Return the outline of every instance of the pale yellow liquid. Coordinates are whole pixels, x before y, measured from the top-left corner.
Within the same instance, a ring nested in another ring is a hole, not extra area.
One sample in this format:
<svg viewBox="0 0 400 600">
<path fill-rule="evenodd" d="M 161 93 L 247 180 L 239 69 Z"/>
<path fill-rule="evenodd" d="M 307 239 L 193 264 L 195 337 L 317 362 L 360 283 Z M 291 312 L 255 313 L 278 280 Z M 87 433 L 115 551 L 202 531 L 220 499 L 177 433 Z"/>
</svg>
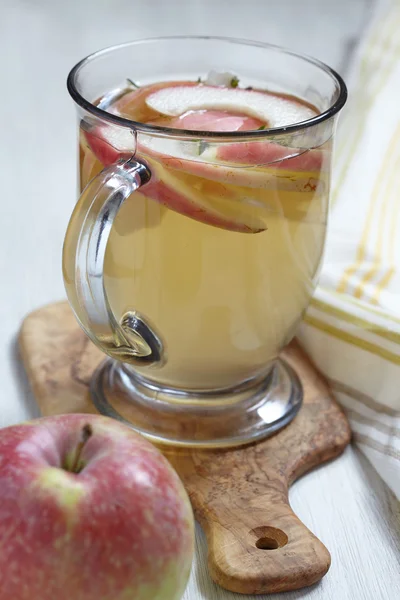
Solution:
<svg viewBox="0 0 400 600">
<path fill-rule="evenodd" d="M 313 293 L 324 245 L 330 172 L 325 167 L 323 181 L 310 191 L 289 191 L 279 188 L 279 182 L 269 189 L 249 189 L 226 186 L 240 201 L 229 205 L 230 216 L 241 209 L 240 198 L 246 198 L 246 210 L 253 210 L 267 228 L 259 233 L 242 233 L 226 230 L 188 218 L 147 197 L 142 193 L 135 193 L 123 204 L 111 233 L 106 253 L 105 270 L 105 287 L 112 310 L 118 321 L 127 311 L 136 310 L 152 325 L 163 341 L 167 359 L 162 366 L 137 369 L 144 375 L 160 384 L 189 389 L 212 389 L 232 386 L 266 371 L 268 365 L 292 337 Z M 82 188 L 102 167 L 87 148 L 81 148 L 81 184 Z M 194 188 L 204 192 L 207 181 L 198 176 L 175 174 Z M 78 315 L 80 310 L 74 299 L 72 270 L 67 269 L 66 283 L 70 299 Z M 77 232 L 71 227 L 66 242 L 66 247 L 73 244 Z M 328 145 L 326 150 L 326 164 L 330 163 Z"/>
</svg>

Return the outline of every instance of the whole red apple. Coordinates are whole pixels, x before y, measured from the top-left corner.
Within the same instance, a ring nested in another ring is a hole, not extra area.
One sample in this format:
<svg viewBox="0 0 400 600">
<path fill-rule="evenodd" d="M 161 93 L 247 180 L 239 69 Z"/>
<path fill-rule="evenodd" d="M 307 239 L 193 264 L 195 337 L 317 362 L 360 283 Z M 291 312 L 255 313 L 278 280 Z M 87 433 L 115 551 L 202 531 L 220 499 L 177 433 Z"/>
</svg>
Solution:
<svg viewBox="0 0 400 600">
<path fill-rule="evenodd" d="M 193 517 L 188 498 L 180 480 L 168 462 L 155 447 L 127 427 L 106 417 L 74 414 L 39 419 L 0 430 L 0 600 L 178 600 L 183 594 L 189 575 L 193 551 Z"/>
</svg>

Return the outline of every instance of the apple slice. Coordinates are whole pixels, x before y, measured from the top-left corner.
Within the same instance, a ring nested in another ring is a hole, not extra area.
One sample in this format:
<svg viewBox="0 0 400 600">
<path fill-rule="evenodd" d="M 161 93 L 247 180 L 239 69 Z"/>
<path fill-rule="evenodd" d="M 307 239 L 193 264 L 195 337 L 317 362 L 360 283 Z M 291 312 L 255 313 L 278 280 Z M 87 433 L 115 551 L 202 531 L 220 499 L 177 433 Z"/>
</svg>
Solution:
<svg viewBox="0 0 400 600">
<path fill-rule="evenodd" d="M 175 86 L 160 89 L 148 95 L 145 100 L 148 107 L 157 112 L 170 117 L 182 116 L 190 111 L 207 110 L 219 110 L 227 111 L 232 114 L 243 114 L 254 118 L 271 127 L 279 127 L 301 122 L 316 116 L 316 112 L 310 108 L 298 102 L 271 94 L 257 91 L 200 85 L 194 86 Z"/>
<path fill-rule="evenodd" d="M 184 172 L 224 183 L 241 186 L 271 189 L 277 185 L 276 177 L 280 178 L 277 184 L 284 189 L 309 189 L 308 183 L 310 178 L 317 179 L 323 166 L 324 154 L 322 150 L 314 149 L 301 152 L 269 142 L 241 142 L 218 146 L 215 157 L 205 157 L 212 159 L 208 162 L 201 160 L 170 156 L 142 144 L 138 144 L 138 153 L 148 156 L 154 156 L 169 168 L 180 170 Z M 127 159 L 135 153 L 135 140 L 132 132 L 126 129 L 103 126 L 98 126 L 84 132 L 87 143 L 95 156 L 104 166 L 108 166 L 122 159 Z M 215 159 L 233 163 L 239 163 L 237 167 L 230 165 L 220 165 Z M 252 167 L 240 167 L 240 163 L 246 163 Z M 277 173 L 275 169 L 279 169 L 282 173 Z"/>
<path fill-rule="evenodd" d="M 200 194 L 193 194 L 187 195 L 174 188 L 166 185 L 164 181 L 158 180 L 143 187 L 142 194 L 147 197 L 152 199 L 185 216 L 208 225 L 231 231 L 243 233 L 256 233 L 265 230 L 266 226 L 261 220 L 257 220 L 253 217 L 240 215 L 241 219 L 235 220 L 230 220 L 217 212 L 211 202 L 207 202 L 201 198 Z"/>
<path fill-rule="evenodd" d="M 287 163 L 287 157 L 291 150 L 269 142 L 240 143 L 219 146 L 213 156 L 204 156 L 207 162 L 183 156 L 175 157 L 163 153 L 142 142 L 137 147 L 133 132 L 125 128 L 99 125 L 84 128 L 85 139 L 99 162 L 106 166 L 134 155 L 135 151 L 147 161 L 153 173 L 152 180 L 142 189 L 145 195 L 184 215 L 204 223 L 233 231 L 256 232 L 265 229 L 265 224 L 249 203 L 238 202 L 236 193 L 234 200 L 221 202 L 221 197 L 199 193 L 181 177 L 174 176 L 173 171 L 195 175 L 207 180 L 247 187 L 298 190 L 303 191 L 315 189 L 320 168 L 315 157 L 304 162 L 297 157 L 298 151 L 293 150 L 294 156 L 291 170 L 282 170 L 282 175 L 277 176 L 276 165 L 269 169 L 257 169 L 258 164 L 277 162 L 279 167 Z M 211 131 L 233 131 L 257 129 L 268 121 L 272 127 L 280 124 L 279 118 L 285 113 L 285 124 L 290 120 L 303 120 L 315 115 L 314 111 L 294 101 L 259 92 L 199 85 L 191 84 L 160 84 L 132 92 L 116 103 L 113 111 L 121 115 L 130 107 L 147 105 L 148 109 L 166 115 L 165 124 L 170 127 Z M 222 160 L 238 163 L 250 163 L 251 167 L 235 167 L 217 164 Z M 156 124 L 164 124 L 158 119 Z M 304 172 L 299 176 L 299 170 Z"/>
<path fill-rule="evenodd" d="M 113 126 L 89 126 L 85 123 L 82 127 L 87 143 L 95 156 L 104 166 L 109 166 L 121 159 L 127 159 L 135 153 L 136 147 L 136 142 L 134 134 L 131 130 L 125 128 Z"/>
<path fill-rule="evenodd" d="M 254 142 L 242 142 L 230 144 L 222 144 L 217 147 L 216 158 L 221 161 L 237 163 L 242 163 L 255 166 L 260 165 L 270 165 L 278 169 L 298 171 L 319 172 L 321 169 L 323 161 L 323 153 L 320 149 L 301 150 L 284 146 L 273 142 L 259 141 Z"/>
<path fill-rule="evenodd" d="M 245 115 L 237 114 L 234 115 L 226 111 L 204 110 L 200 111 L 193 111 L 176 118 L 166 120 L 165 124 L 170 127 L 181 129 L 205 131 L 231 132 L 249 130 L 257 130 L 264 124 L 259 120 Z M 158 121 L 158 125 L 163 124 Z"/>
<path fill-rule="evenodd" d="M 268 168 L 256 168 L 252 169 L 240 168 L 235 168 L 197 161 L 186 160 L 165 156 L 160 163 L 168 168 L 227 185 L 233 185 L 245 188 L 262 189 L 268 189 L 305 192 L 315 188 L 321 178 L 319 172 L 308 172 L 300 173 L 296 170 L 278 171 L 274 165 Z"/>
<path fill-rule="evenodd" d="M 191 184 L 184 181 L 163 165 L 152 159 L 146 158 L 153 176 L 150 182 L 144 185 L 141 191 L 143 195 L 154 200 L 183 215 L 203 223 L 231 231 L 246 233 L 255 233 L 263 231 L 267 228 L 262 218 L 265 213 L 254 206 L 245 202 L 240 202 L 227 190 L 216 189 L 214 192 L 210 189 L 205 193 L 198 191 Z"/>
<path fill-rule="evenodd" d="M 221 164 L 219 153 L 223 147 L 219 146 L 215 149 L 209 149 L 199 156 L 178 157 L 155 149 L 143 144 L 138 144 L 138 152 L 148 163 L 152 157 L 156 159 L 157 163 L 168 169 L 227 185 L 239 186 L 243 188 L 283 190 L 292 191 L 309 191 L 324 179 L 323 168 L 325 161 L 325 152 L 319 149 L 307 150 L 300 154 L 298 150 L 284 147 L 271 143 L 265 143 L 266 148 L 258 150 L 265 160 L 265 165 L 246 165 L 239 163 L 233 164 L 234 149 L 231 157 L 230 144 L 227 148 L 231 164 Z"/>
<path fill-rule="evenodd" d="M 154 119 L 158 119 L 160 114 L 152 110 L 146 103 L 146 97 L 166 87 L 170 89 L 175 86 L 183 87 L 181 86 L 189 87 L 198 86 L 197 82 L 190 81 L 186 82 L 179 81 L 175 82 L 162 82 L 144 86 L 136 90 L 132 90 L 125 94 L 108 109 L 111 112 L 132 120 L 144 123 L 150 123 Z"/>
<path fill-rule="evenodd" d="M 242 188 L 276 189 L 291 191 L 310 191 L 315 190 L 320 178 L 321 158 L 320 151 L 311 151 L 263 168 L 233 167 L 211 162 L 174 157 L 160 152 L 142 143 L 138 145 L 137 154 L 147 162 L 152 172 L 152 179 L 143 187 L 142 194 L 183 215 L 212 226 L 243 233 L 255 233 L 266 229 L 265 212 L 256 210 L 255 206 L 235 198 L 221 198 L 221 189 L 215 194 L 203 194 L 174 174 L 183 173 L 199 177 L 206 181 L 238 186 Z M 113 132 L 106 126 L 100 126 L 84 133 L 94 155 L 105 167 L 121 159 L 128 158 L 134 154 L 134 139 L 130 132 L 120 128 Z M 283 153 L 286 157 L 289 150 L 278 145 L 265 143 L 260 157 L 268 161 L 274 158 L 278 160 Z M 281 164 L 288 165 L 291 161 L 294 170 L 280 169 Z M 239 152 L 232 144 L 226 147 L 234 153 L 231 159 Z M 93 166 L 89 158 L 83 162 L 89 168 Z M 238 193 L 246 197 L 245 189 Z M 249 152 L 255 153 L 255 148 L 250 148 Z M 308 167 L 310 171 L 302 170 Z"/>
<path fill-rule="evenodd" d="M 169 175 L 164 168 L 160 167 L 157 161 L 152 159 L 153 153 L 159 158 L 159 154 L 150 152 L 147 146 L 138 147 L 138 152 L 143 155 L 150 168 L 152 175 L 151 181 L 142 188 L 142 194 L 156 201 L 183 215 L 204 223 L 210 225 L 231 231 L 246 233 L 254 233 L 264 230 L 265 226 L 261 220 L 251 214 L 247 215 L 243 209 L 231 210 L 227 201 L 222 210 L 214 207 L 214 203 L 197 192 L 192 187 Z M 122 159 L 126 159 L 134 154 L 134 139 L 127 130 L 119 130 L 104 126 L 99 126 L 89 130 L 85 130 L 85 136 L 95 158 L 106 167 Z M 89 171 L 94 165 L 90 158 L 85 157 L 84 165 Z M 214 199 L 216 204 L 218 199 Z"/>
</svg>

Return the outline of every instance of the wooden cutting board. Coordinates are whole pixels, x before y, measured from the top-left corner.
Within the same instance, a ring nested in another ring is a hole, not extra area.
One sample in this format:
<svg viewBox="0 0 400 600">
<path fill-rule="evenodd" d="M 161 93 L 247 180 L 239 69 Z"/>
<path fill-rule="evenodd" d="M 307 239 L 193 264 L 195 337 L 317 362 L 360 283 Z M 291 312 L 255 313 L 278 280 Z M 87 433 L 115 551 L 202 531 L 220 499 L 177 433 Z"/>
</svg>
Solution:
<svg viewBox="0 0 400 600">
<path fill-rule="evenodd" d="M 350 432 L 347 420 L 332 396 L 327 384 L 295 341 L 283 352 L 284 358 L 298 371 L 304 390 L 304 403 L 298 415 L 291 424 L 271 438 L 249 446 L 228 450 L 197 451 L 170 451 L 166 454 L 178 471 L 190 496 L 195 514 L 206 533 L 209 551 L 209 568 L 212 578 L 226 589 L 241 593 L 254 594 L 293 590 L 311 585 L 323 577 L 330 567 L 330 554 L 323 544 L 304 526 L 291 509 L 288 502 L 288 489 L 295 479 L 318 464 L 338 456 L 349 442 Z M 49 415 L 72 412 L 96 412 L 89 395 L 88 387 L 92 372 L 105 357 L 87 338 L 77 324 L 66 302 L 45 307 L 29 315 L 23 323 L 20 334 L 20 349 L 29 379 L 42 414 Z"/>
</svg>

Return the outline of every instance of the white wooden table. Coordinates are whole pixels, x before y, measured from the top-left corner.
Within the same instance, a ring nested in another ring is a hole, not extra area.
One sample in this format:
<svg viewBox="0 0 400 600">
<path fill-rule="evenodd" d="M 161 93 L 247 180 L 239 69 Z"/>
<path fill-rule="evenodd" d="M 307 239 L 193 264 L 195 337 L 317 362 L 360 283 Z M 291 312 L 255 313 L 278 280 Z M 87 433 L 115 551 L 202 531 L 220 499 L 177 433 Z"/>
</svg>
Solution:
<svg viewBox="0 0 400 600">
<path fill-rule="evenodd" d="M 76 178 L 76 140 L 74 108 L 65 88 L 66 74 L 75 62 L 88 53 L 104 46 L 139 37 L 180 34 L 222 34 L 283 44 L 314 55 L 343 71 L 351 42 L 362 30 L 371 0 L 221 0 L 108 0 L 72 0 L 65 2 L 50 0 L 0 0 L 0 166 L 1 172 L 0 293 L 0 425 L 4 426 L 39 414 L 17 356 L 16 335 L 21 321 L 28 312 L 44 304 L 64 297 L 60 263 L 63 235 L 75 198 Z M 325 543 L 332 553 L 332 568 L 322 582 L 312 588 L 271 598 L 319 600 L 394 600 L 400 597 L 399 530 L 399 505 L 363 457 L 350 447 L 342 458 L 309 474 L 294 486 L 290 496 L 293 508 L 309 528 Z M 197 552 L 192 577 L 183 600 L 233 600 L 241 597 L 224 591 L 213 584 L 207 573 L 205 540 L 199 529 L 197 539 Z"/>
</svg>

